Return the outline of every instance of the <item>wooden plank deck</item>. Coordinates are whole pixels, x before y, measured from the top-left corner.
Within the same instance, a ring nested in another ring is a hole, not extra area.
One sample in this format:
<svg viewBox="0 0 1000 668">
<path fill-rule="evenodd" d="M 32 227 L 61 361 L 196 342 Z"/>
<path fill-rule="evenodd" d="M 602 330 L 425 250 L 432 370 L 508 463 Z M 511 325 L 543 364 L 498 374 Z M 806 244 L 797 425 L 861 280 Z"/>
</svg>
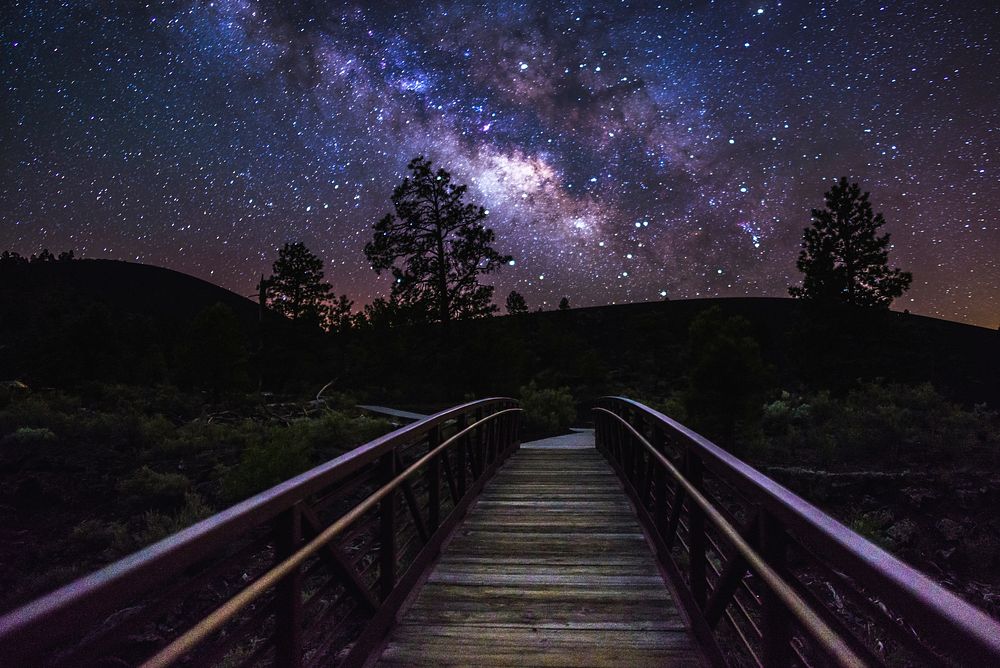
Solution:
<svg viewBox="0 0 1000 668">
<path fill-rule="evenodd" d="M 525 445 L 501 468 L 443 551 L 442 556 L 388 638 L 376 665 L 388 666 L 630 666 L 703 665 L 702 658 L 662 578 L 632 510 L 614 473 L 593 447 L 593 434 L 587 432 Z"/>
</svg>

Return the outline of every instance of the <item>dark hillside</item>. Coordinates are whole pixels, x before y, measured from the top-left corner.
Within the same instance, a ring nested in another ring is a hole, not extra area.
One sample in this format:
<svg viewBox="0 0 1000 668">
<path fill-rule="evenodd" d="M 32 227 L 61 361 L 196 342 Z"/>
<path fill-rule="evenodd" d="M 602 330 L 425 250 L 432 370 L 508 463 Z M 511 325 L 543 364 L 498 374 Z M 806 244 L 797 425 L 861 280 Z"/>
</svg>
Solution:
<svg viewBox="0 0 1000 668">
<path fill-rule="evenodd" d="M 232 309 L 240 319 L 249 325 L 258 320 L 257 306 L 253 301 L 214 284 L 186 274 L 157 266 L 113 260 L 84 259 L 67 262 L 38 262 L 22 265 L 0 266 L 0 308 L 4 318 L 14 315 L 13 308 L 22 307 L 31 310 L 31 304 L 41 302 L 54 293 L 78 299 L 82 303 L 100 303 L 117 313 L 148 316 L 159 321 L 176 321 L 189 319 L 208 306 L 220 303 Z"/>
<path fill-rule="evenodd" d="M 413 390 L 418 397 L 460 398 L 467 393 L 512 393 L 533 378 L 546 385 L 569 385 L 580 400 L 611 392 L 627 392 L 644 396 L 664 396 L 677 387 L 686 372 L 690 325 L 701 312 L 716 306 L 724 317 L 739 316 L 747 320 L 765 360 L 773 369 L 775 387 L 846 390 L 862 379 L 912 383 L 928 382 L 961 402 L 1000 405 L 1000 336 L 993 330 L 904 313 L 853 308 L 818 309 L 799 301 L 788 299 L 746 298 L 686 300 L 619 305 L 544 312 L 455 323 L 447 334 L 434 327 L 353 333 L 341 341 L 343 364 L 356 384 L 387 393 L 386 400 L 397 398 L 400 386 Z"/>
<path fill-rule="evenodd" d="M 51 385 L 88 379 L 111 379 L 145 383 L 161 379 L 174 343 L 183 335 L 185 327 L 195 316 L 217 303 L 227 307 L 249 335 L 259 316 L 254 302 L 208 282 L 165 268 L 110 260 L 75 260 L 67 262 L 45 262 L 0 266 L 0 381 L 18 377 Z"/>
<path fill-rule="evenodd" d="M 240 348 L 250 353 L 262 335 L 264 351 L 246 362 L 245 377 L 262 379 L 263 389 L 316 389 L 332 379 L 335 389 L 350 390 L 373 400 L 410 405 L 444 405 L 471 395 L 514 394 L 533 379 L 542 387 L 569 386 L 579 401 L 617 392 L 648 398 L 669 396 L 686 382 L 692 349 L 688 333 L 693 321 L 708 308 L 717 308 L 721 318 L 744 318 L 769 370 L 768 384 L 775 389 L 845 391 L 868 379 L 911 384 L 927 382 L 961 403 L 1000 405 L 1000 336 L 993 330 L 910 314 L 848 307 L 820 310 L 797 300 L 760 298 L 679 300 L 551 311 L 452 323 L 448 331 L 435 326 L 359 329 L 335 337 L 293 327 L 281 318 L 270 317 L 264 332 L 259 331 L 257 305 L 250 300 L 202 280 L 163 268 L 109 260 L 81 260 L 0 267 L 0 380 L 18 378 L 55 387 L 83 380 L 110 380 L 143 384 L 182 379 L 183 347 L 204 348 L 191 326 L 199 314 L 220 303 L 231 313 Z"/>
</svg>

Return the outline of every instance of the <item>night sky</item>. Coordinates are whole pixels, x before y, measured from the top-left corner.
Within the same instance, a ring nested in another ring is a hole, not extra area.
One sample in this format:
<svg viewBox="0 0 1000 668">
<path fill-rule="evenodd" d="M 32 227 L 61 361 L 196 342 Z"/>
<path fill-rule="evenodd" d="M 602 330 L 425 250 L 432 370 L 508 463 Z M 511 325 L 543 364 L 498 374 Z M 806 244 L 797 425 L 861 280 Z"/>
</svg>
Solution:
<svg viewBox="0 0 1000 668">
<path fill-rule="evenodd" d="M 989 0 L 946 2 L 537 2 L 384 2 L 365 4 L 271 0 L 7 2 L 0 11 L 3 88 L 0 122 L 0 246 L 28 254 L 46 248 L 169 266 L 247 294 L 285 241 L 302 241 L 325 260 L 332 284 L 360 304 L 387 290 L 387 278 L 377 280 L 361 253 L 375 220 L 390 210 L 389 197 L 410 158 L 422 153 L 470 185 L 470 197 L 488 209 L 499 249 L 517 261 L 494 277 L 500 302 L 511 288 L 521 291 L 533 309 L 568 296 L 574 306 L 712 296 L 781 296 L 800 278 L 794 266 L 803 227 L 833 180 L 844 174 L 870 192 L 894 239 L 889 262 L 914 273 L 913 287 L 893 308 L 993 327 L 1000 321 L 1000 3 Z"/>
</svg>

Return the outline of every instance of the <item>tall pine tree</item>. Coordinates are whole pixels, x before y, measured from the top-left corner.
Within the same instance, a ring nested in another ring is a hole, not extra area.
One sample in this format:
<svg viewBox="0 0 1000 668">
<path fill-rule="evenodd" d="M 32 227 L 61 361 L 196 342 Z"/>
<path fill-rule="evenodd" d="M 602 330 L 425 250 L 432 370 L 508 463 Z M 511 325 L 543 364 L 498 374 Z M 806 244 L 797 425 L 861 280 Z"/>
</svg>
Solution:
<svg viewBox="0 0 1000 668">
<path fill-rule="evenodd" d="M 888 308 L 894 298 L 901 296 L 911 283 L 912 274 L 888 266 L 889 233 L 877 237 L 878 230 L 885 222 L 881 213 L 873 215 L 868 192 L 862 194 L 858 184 L 849 184 L 845 176 L 825 194 L 825 209 L 812 209 L 812 225 L 804 230 L 802 249 L 796 264 L 798 269 L 804 274 L 802 287 L 790 287 L 789 292 L 793 297 L 820 302 L 839 302 L 862 306 Z"/>
<path fill-rule="evenodd" d="M 454 319 L 479 317 L 491 314 L 498 309 L 492 302 L 494 287 L 479 283 L 480 277 L 493 272 L 511 260 L 511 256 L 502 255 L 493 248 L 495 233 L 482 224 L 487 215 L 482 207 L 463 201 L 468 186 L 452 184 L 450 173 L 441 168 L 433 172 L 431 161 L 418 156 L 407 165 L 410 173 L 394 191 L 392 197 L 395 214 L 389 213 L 375 224 L 373 240 L 363 249 L 375 272 L 390 271 L 394 279 L 392 295 L 402 306 L 426 313 L 429 320 L 445 323 Z"/>
<path fill-rule="evenodd" d="M 512 290 L 507 296 L 505 304 L 508 314 L 518 314 L 525 313 L 529 310 L 525 298 L 519 292 Z"/>
<path fill-rule="evenodd" d="M 326 326 L 329 313 L 329 302 L 332 296 L 330 283 L 324 282 L 323 261 L 308 250 L 303 243 L 287 243 L 280 249 L 278 258 L 272 265 L 273 276 L 263 281 L 266 288 L 266 303 L 272 310 L 290 319 L 320 326 Z"/>
</svg>

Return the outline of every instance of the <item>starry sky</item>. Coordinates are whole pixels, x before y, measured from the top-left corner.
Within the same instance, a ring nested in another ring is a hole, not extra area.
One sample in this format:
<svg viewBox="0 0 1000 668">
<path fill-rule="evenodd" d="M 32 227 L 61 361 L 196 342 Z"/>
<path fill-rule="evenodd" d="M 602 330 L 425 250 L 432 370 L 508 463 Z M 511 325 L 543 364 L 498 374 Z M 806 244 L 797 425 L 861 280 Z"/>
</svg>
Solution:
<svg viewBox="0 0 1000 668">
<path fill-rule="evenodd" d="M 376 279 L 361 251 L 410 158 L 423 154 L 470 186 L 469 198 L 489 209 L 499 251 L 513 254 L 516 263 L 493 277 L 499 299 L 516 288 L 534 309 L 568 296 L 573 306 L 712 296 L 781 296 L 800 279 L 794 266 L 803 227 L 833 181 L 843 174 L 863 185 L 892 235 L 891 263 L 914 273 L 913 287 L 893 308 L 991 327 L 1000 322 L 1000 3 L 978 0 L 923 2 L 860 1 L 590 2 L 327 2 L 300 0 L 6 1 L 0 9 L 0 246 L 28 254 L 47 248 L 168 266 L 248 295 L 285 241 L 302 241 L 326 261 L 328 279 L 360 305 L 387 291 L 387 278 Z"/>
</svg>

